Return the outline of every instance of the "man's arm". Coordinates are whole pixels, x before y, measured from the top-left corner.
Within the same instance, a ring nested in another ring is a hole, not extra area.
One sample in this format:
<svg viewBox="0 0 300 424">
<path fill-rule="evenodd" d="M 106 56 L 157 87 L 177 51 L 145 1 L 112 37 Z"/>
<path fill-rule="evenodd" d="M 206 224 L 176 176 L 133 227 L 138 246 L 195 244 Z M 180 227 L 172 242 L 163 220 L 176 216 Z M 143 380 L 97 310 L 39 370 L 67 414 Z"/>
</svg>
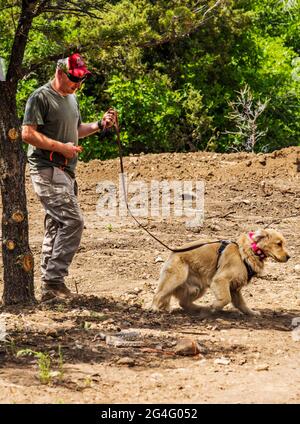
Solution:
<svg viewBox="0 0 300 424">
<path fill-rule="evenodd" d="M 93 122 L 91 123 L 81 123 L 78 128 L 78 137 L 80 138 L 84 138 L 95 133 L 99 131 L 100 129 L 98 125 L 98 122 Z"/>
<path fill-rule="evenodd" d="M 113 109 L 111 108 L 106 112 L 105 112 L 101 120 L 97 122 L 87 123 L 81 123 L 78 128 L 78 137 L 80 138 L 84 138 L 99 131 L 106 133 L 108 129 L 109 129 L 115 124 L 117 116 L 117 112 Z"/>
<path fill-rule="evenodd" d="M 78 151 L 82 151 L 80 147 L 76 146 L 72 143 L 63 143 L 56 140 L 51 139 L 38 131 L 37 130 L 37 126 L 33 125 L 23 125 L 22 130 L 22 137 L 23 141 L 41 149 L 47 150 L 60 153 L 68 159 L 72 158 L 76 155 Z"/>
</svg>

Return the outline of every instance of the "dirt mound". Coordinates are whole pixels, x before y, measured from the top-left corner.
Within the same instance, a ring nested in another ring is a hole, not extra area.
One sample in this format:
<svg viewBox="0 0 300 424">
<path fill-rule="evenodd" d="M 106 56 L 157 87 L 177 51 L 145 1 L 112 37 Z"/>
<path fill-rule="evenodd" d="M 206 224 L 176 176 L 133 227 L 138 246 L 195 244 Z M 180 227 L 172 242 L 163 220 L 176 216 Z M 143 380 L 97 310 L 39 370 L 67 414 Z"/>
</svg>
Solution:
<svg viewBox="0 0 300 424">
<path fill-rule="evenodd" d="M 23 309 L 7 308 L 1 310 L 7 332 L 7 343 L 0 342 L 0 402 L 130 403 L 151 402 L 239 403 L 250 402 L 298 403 L 300 399 L 300 372 L 299 345 L 292 327 L 292 319 L 300 316 L 300 275 L 298 270 L 300 244 L 298 236 L 300 225 L 300 147 L 293 147 L 267 154 L 217 154 L 205 152 L 131 156 L 123 159 L 128 182 L 143 181 L 149 188 L 152 181 L 203 181 L 205 185 L 204 204 L 205 208 L 204 223 L 195 228 L 186 225 L 186 217 L 173 214 L 143 217 L 139 218 L 154 235 L 170 246 L 177 246 L 199 238 L 234 239 L 242 232 L 270 225 L 284 233 L 292 258 L 286 265 L 268 261 L 264 276 L 254 279 L 243 292 L 250 307 L 263 313 L 261 318 L 249 318 L 242 316 L 231 307 L 216 316 L 201 320 L 195 315 L 186 315 L 174 301 L 174 311 L 169 314 L 154 314 L 149 308 L 162 264 L 169 252 L 142 230 L 130 216 L 101 216 L 97 211 L 100 195 L 99 183 L 109 182 L 119 188 L 119 159 L 104 161 L 95 160 L 78 166 L 79 199 L 85 216 L 85 230 L 81 245 L 72 265 L 66 283 L 82 296 L 76 301 L 46 305 Z M 31 246 L 38 265 L 43 234 L 43 211 L 34 194 L 27 174 L 27 188 Z M 37 368 L 38 360 L 31 356 L 18 356 L 17 351 L 27 349 L 47 353 L 51 360 L 47 384 L 42 384 Z M 201 347 L 197 355 L 183 356 L 176 353 L 176 346 L 179 341 L 187 338 Z M 198 303 L 209 305 L 213 296 L 208 292 Z M 39 269 L 36 265 L 35 278 L 39 297 Z"/>
</svg>

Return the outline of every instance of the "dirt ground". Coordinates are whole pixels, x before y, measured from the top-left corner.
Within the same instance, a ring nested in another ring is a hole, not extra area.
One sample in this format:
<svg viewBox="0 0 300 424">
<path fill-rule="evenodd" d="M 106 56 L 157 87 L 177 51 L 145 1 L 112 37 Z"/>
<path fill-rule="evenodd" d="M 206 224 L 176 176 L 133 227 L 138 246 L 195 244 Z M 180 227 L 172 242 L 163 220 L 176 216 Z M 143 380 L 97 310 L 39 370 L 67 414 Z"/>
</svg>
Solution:
<svg viewBox="0 0 300 424">
<path fill-rule="evenodd" d="M 140 219 L 154 235 L 172 247 L 203 238 L 234 240 L 240 233 L 269 226 L 283 232 L 292 258 L 288 263 L 280 264 L 268 260 L 262 277 L 254 278 L 243 292 L 249 306 L 261 312 L 261 318 L 241 316 L 231 305 L 221 313 L 202 320 L 181 310 L 174 301 L 172 313 L 154 313 L 149 308 L 157 283 L 162 263 L 168 256 L 168 251 L 148 235 L 129 217 L 99 216 L 95 210 L 100 198 L 98 183 L 109 180 L 118 186 L 119 160 L 95 161 L 78 166 L 79 199 L 85 216 L 85 229 L 80 249 L 75 257 L 66 284 L 82 296 L 75 300 L 19 308 L 1 307 L 0 321 L 6 325 L 6 342 L 0 342 L 0 403 L 233 403 L 300 403 L 300 342 L 291 320 L 300 316 L 300 217 L 300 146 L 266 154 L 216 154 L 206 152 L 133 156 L 123 159 L 129 181 L 174 180 L 205 181 L 205 218 L 202 226 L 190 228 L 186 223 L 186 217 L 160 216 Z M 27 182 L 31 246 L 35 259 L 36 296 L 39 300 L 40 252 L 43 235 L 43 211 L 33 192 L 27 175 Z M 194 355 L 178 355 L 175 346 L 183 338 L 199 344 L 200 352 Z M 213 299 L 209 291 L 198 303 L 208 306 Z M 35 351 L 35 356 L 17 353 L 25 349 Z M 4 283 L 0 280 L 0 291 Z"/>
</svg>

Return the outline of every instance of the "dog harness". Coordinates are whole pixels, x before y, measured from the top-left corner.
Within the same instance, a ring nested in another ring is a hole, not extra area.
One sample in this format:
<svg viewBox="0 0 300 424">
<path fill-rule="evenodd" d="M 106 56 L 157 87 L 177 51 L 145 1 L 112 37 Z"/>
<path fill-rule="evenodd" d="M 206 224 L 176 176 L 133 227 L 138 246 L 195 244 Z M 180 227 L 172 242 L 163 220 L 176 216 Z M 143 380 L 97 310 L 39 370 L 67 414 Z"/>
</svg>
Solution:
<svg viewBox="0 0 300 424">
<path fill-rule="evenodd" d="M 221 240 L 220 242 L 221 244 L 218 250 L 217 255 L 217 270 L 219 266 L 219 262 L 221 255 L 225 249 L 229 244 L 236 244 L 237 246 L 237 243 L 232 241 L 226 240 Z M 254 276 L 257 274 L 248 263 L 246 260 L 243 260 L 245 266 L 247 271 L 248 281 L 249 282 L 252 278 Z"/>
<path fill-rule="evenodd" d="M 256 275 L 257 274 L 248 263 L 245 259 L 244 262 L 243 260 L 245 266 L 246 266 L 248 277 L 248 283 L 252 278 L 252 277 Z"/>
<path fill-rule="evenodd" d="M 232 241 L 226 240 L 221 240 L 220 242 L 221 244 L 218 250 L 217 255 L 217 270 L 219 266 L 219 262 L 221 255 L 227 246 L 232 243 L 236 244 L 238 244 Z"/>
</svg>

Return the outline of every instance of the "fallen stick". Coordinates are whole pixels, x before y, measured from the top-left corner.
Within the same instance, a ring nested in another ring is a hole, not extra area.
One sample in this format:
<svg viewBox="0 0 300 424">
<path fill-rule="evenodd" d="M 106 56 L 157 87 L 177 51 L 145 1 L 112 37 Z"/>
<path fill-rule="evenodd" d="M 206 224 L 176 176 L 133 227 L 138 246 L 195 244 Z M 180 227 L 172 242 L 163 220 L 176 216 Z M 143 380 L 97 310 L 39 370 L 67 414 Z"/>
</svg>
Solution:
<svg viewBox="0 0 300 424">
<path fill-rule="evenodd" d="M 160 353 L 165 355 L 174 356 L 176 355 L 176 353 L 172 351 L 165 351 L 161 349 L 151 348 L 143 348 L 139 349 L 143 352 L 152 353 Z"/>
</svg>

